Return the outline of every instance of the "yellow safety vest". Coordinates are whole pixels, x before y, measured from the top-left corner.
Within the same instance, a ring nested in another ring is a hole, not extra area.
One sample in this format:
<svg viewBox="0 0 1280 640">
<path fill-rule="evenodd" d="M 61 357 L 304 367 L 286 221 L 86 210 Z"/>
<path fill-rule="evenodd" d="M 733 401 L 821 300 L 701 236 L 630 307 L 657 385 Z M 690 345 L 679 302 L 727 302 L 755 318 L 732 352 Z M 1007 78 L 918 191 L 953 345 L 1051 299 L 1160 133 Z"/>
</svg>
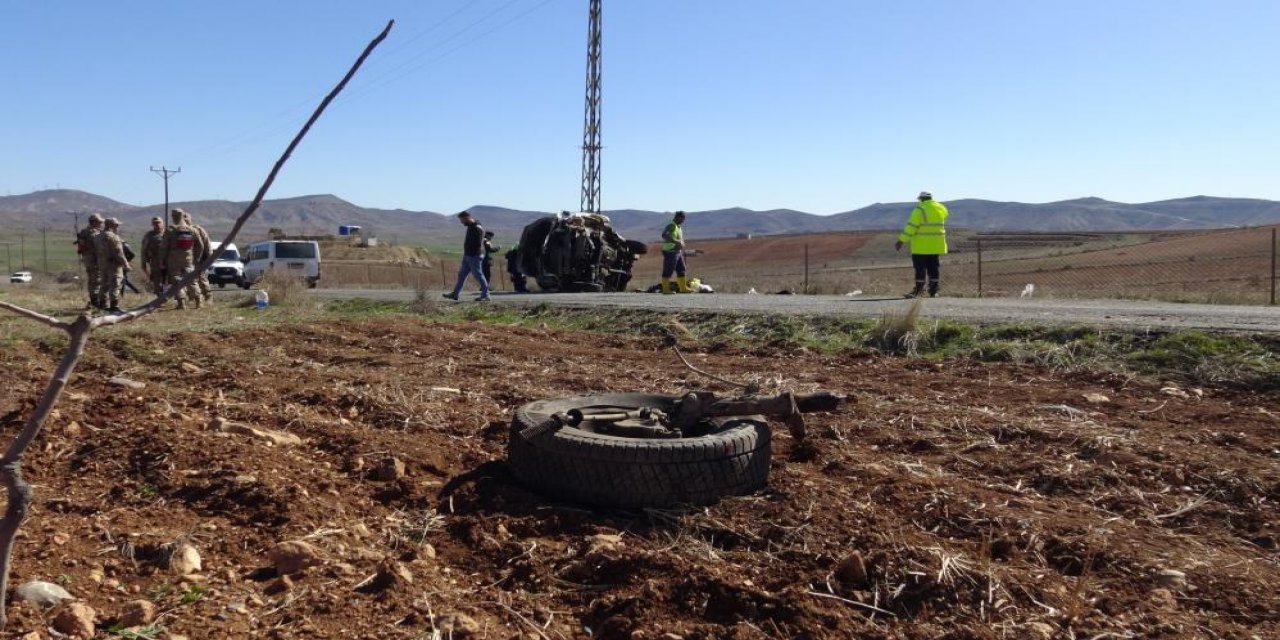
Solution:
<svg viewBox="0 0 1280 640">
<path fill-rule="evenodd" d="M 662 244 L 662 251 L 675 251 L 679 246 L 679 242 L 682 241 L 682 230 L 681 226 L 672 221 L 664 228 L 663 235 L 671 240 Z"/>
<path fill-rule="evenodd" d="M 912 211 L 908 222 L 899 236 L 898 240 L 909 245 L 911 254 L 932 255 L 939 255 L 948 253 L 945 230 L 945 224 L 949 214 L 944 204 L 931 200 L 921 201 Z"/>
</svg>

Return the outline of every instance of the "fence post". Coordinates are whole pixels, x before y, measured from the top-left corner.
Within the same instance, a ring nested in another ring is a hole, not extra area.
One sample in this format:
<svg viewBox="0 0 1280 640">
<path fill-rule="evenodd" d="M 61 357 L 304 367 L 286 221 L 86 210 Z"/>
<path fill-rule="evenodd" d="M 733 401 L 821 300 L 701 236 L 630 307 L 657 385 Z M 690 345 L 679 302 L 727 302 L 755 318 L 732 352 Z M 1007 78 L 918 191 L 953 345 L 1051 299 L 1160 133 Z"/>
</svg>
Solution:
<svg viewBox="0 0 1280 640">
<path fill-rule="evenodd" d="M 1271 267 L 1270 290 L 1270 305 L 1276 305 L 1277 265 L 1277 230 L 1274 226 L 1271 231 Z"/>
<path fill-rule="evenodd" d="M 439 261 L 440 271 L 441 287 L 447 289 L 447 285 L 445 271 L 445 266 L 443 258 Z"/>
<path fill-rule="evenodd" d="M 978 296 L 980 299 L 983 295 L 983 279 L 982 256 L 982 249 L 981 238 L 976 238 L 977 254 L 977 278 Z"/>
<path fill-rule="evenodd" d="M 804 294 L 809 294 L 809 246 L 806 242 L 804 246 Z"/>
</svg>

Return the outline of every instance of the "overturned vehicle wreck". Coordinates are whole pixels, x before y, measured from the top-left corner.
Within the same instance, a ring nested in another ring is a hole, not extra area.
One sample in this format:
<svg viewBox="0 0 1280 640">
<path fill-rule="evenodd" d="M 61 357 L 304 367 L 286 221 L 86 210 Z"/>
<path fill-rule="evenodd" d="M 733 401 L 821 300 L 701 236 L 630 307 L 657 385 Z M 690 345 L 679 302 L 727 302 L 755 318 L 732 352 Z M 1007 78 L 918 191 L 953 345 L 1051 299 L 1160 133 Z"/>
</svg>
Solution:
<svg viewBox="0 0 1280 640">
<path fill-rule="evenodd" d="M 623 238 L 613 229 L 609 217 L 600 214 L 565 212 L 536 220 L 525 227 L 522 233 L 517 264 L 524 275 L 535 280 L 541 290 L 547 291 L 574 292 L 625 291 L 632 275 L 631 271 L 637 257 L 646 253 L 648 247 L 644 243 Z"/>
</svg>

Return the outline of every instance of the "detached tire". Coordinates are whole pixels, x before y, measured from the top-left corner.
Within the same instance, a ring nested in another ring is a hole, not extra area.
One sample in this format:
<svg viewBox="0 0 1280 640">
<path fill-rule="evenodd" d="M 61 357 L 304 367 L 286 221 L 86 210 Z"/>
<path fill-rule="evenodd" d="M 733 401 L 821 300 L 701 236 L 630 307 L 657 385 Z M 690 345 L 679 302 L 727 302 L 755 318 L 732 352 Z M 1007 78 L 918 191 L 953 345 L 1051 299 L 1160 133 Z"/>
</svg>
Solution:
<svg viewBox="0 0 1280 640">
<path fill-rule="evenodd" d="M 652 407 L 670 413 L 679 398 L 667 395 L 641 394 L 603 394 L 537 401 L 516 409 L 508 445 L 508 461 L 515 477 L 531 489 L 554 498 L 601 507 L 637 508 L 711 504 L 724 496 L 746 494 L 766 486 L 770 464 L 771 432 L 764 417 L 757 415 L 720 418 L 710 421 L 708 435 L 676 439 L 654 439 L 616 436 L 565 426 L 525 439 L 521 431 L 551 422 L 553 414 L 575 409 L 616 407 L 633 408 Z"/>
</svg>

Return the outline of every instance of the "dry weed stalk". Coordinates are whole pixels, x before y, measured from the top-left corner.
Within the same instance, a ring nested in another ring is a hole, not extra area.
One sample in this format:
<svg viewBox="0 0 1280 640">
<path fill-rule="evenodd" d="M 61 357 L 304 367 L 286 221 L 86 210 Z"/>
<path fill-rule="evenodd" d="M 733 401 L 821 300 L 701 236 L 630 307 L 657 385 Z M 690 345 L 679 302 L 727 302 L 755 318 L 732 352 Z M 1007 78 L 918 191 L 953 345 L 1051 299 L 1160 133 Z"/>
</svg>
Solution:
<svg viewBox="0 0 1280 640">
<path fill-rule="evenodd" d="M 33 488 L 23 480 L 21 466 L 23 455 L 37 436 L 69 382 L 70 377 L 83 354 L 93 331 L 98 328 L 133 321 L 158 311 L 179 291 L 194 281 L 222 252 L 222 247 L 234 241 L 239 232 L 258 208 L 285 163 L 327 107 L 345 87 L 371 53 L 386 37 L 394 24 L 394 19 L 366 47 L 338 84 L 327 94 L 275 163 L 254 198 L 235 222 L 231 230 L 209 257 L 151 301 L 121 314 L 92 317 L 86 311 L 71 321 L 66 321 L 0 300 L 0 309 L 68 333 L 69 342 L 56 370 L 28 420 L 0 459 L 0 480 L 7 490 L 8 502 L 4 516 L 0 520 L 0 598 L 4 597 L 7 591 L 14 539 L 25 517 L 33 495 Z M 0 630 L 7 624 L 7 610 L 0 601 Z"/>
<path fill-rule="evenodd" d="M 433 508 L 420 511 L 410 512 L 399 510 L 387 519 L 390 525 L 384 532 L 389 547 L 397 549 L 403 545 L 420 547 L 426 543 L 431 532 L 443 529 L 445 521 L 445 517 Z"/>
<path fill-rule="evenodd" d="M 869 333 L 869 341 L 876 347 L 884 351 L 912 356 L 917 353 L 921 337 L 919 321 L 923 298 L 916 298 L 905 312 L 888 311 L 883 314 Z"/>
</svg>

